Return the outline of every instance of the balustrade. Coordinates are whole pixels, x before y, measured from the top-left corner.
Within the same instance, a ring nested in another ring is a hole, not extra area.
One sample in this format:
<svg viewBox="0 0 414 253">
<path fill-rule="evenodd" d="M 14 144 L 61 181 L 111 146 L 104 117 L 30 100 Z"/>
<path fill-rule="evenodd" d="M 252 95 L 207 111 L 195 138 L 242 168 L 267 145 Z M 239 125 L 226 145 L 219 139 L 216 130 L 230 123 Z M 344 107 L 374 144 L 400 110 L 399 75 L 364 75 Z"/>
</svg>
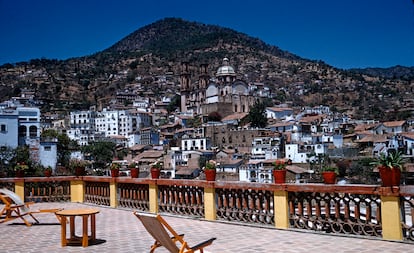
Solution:
<svg viewBox="0 0 414 253">
<path fill-rule="evenodd" d="M 260 190 L 244 189 L 236 189 L 216 188 L 217 210 L 217 217 L 219 220 L 234 221 L 246 223 L 254 223 L 274 225 L 273 192 Z"/>
<path fill-rule="evenodd" d="M 302 192 L 289 192 L 289 216 L 291 227 L 295 228 L 333 233 L 373 236 L 381 237 L 381 223 L 380 196 L 374 195 L 339 193 Z"/>
<path fill-rule="evenodd" d="M 109 183 L 107 182 L 98 182 L 86 181 L 85 183 L 85 187 L 84 200 L 86 203 L 90 203 L 98 205 L 109 206 L 110 206 L 110 192 Z"/>
<path fill-rule="evenodd" d="M 159 203 L 159 211 L 162 212 L 177 214 L 182 215 L 186 215 L 194 217 L 204 217 L 204 188 L 200 186 L 191 185 L 189 181 L 188 186 L 177 180 L 173 183 L 180 183 L 178 184 L 169 184 L 171 180 L 160 180 L 160 184 L 162 182 L 167 183 L 158 185 Z"/>
<path fill-rule="evenodd" d="M 146 184 L 121 183 L 120 183 L 118 184 L 119 194 L 119 198 L 118 205 L 121 207 L 128 208 L 141 211 L 149 211 L 149 186 Z"/>
<path fill-rule="evenodd" d="M 142 179 L 99 177 L 87 176 L 83 177 L 17 178 L 0 178 L 0 186 L 13 190 L 28 201 L 77 201 L 107 206 L 128 208 L 146 212 L 155 212 L 168 213 L 207 219 L 290 229 L 310 230 L 323 233 L 332 233 L 384 238 L 394 240 L 414 241 L 414 186 L 403 186 L 391 188 L 372 185 L 344 185 L 304 184 L 268 184 L 218 181 L 210 182 L 199 180 Z"/>
</svg>

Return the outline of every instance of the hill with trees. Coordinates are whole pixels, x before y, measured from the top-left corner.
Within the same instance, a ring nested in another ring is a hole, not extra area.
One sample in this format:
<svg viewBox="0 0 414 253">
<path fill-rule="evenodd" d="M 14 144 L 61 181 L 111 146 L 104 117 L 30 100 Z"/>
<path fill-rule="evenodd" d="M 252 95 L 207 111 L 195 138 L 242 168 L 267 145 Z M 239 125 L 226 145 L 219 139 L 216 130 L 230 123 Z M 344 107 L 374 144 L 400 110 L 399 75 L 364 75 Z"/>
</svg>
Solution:
<svg viewBox="0 0 414 253">
<path fill-rule="evenodd" d="M 92 105 L 106 105 L 120 92 L 132 92 L 144 97 L 149 96 L 155 99 L 162 97 L 174 97 L 179 91 L 181 67 L 182 62 L 188 62 L 190 67 L 189 71 L 193 82 L 198 80 L 199 73 L 198 68 L 200 64 L 208 64 L 209 75 L 213 77 L 223 58 L 227 57 L 241 79 L 251 84 L 262 83 L 272 91 L 272 103 L 277 104 L 287 104 L 297 109 L 304 106 L 329 105 L 333 111 L 346 113 L 354 118 L 363 118 L 387 120 L 404 119 L 410 117 L 414 103 L 411 96 L 414 84 L 411 72 L 402 75 L 404 68 L 396 69 L 392 76 L 381 70 L 359 70 L 345 71 L 328 65 L 320 61 L 305 59 L 242 33 L 223 27 L 186 21 L 178 18 L 165 18 L 141 28 L 127 36 L 106 50 L 87 56 L 65 60 L 47 59 L 33 59 L 29 61 L 0 66 L 0 97 L 2 101 L 19 95 L 23 89 L 33 91 L 43 112 L 64 112 L 70 110 L 87 109 Z"/>
</svg>

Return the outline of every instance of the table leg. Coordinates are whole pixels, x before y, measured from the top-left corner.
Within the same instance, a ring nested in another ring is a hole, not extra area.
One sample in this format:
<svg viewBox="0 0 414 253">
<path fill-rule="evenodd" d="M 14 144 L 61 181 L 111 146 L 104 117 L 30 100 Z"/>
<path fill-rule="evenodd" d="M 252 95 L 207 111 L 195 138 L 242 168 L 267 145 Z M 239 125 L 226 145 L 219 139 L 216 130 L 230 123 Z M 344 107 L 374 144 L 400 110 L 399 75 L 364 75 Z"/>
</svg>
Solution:
<svg viewBox="0 0 414 253">
<path fill-rule="evenodd" d="M 88 245 L 88 216 L 90 215 L 82 215 L 83 223 L 83 230 L 82 228 L 83 233 L 82 238 L 82 245 L 83 247 L 87 247 Z"/>
<path fill-rule="evenodd" d="M 69 217 L 70 221 L 70 239 L 74 239 L 76 237 L 75 232 L 75 216 L 71 216 Z"/>
<path fill-rule="evenodd" d="M 91 214 L 91 238 L 92 240 L 96 240 L 96 223 L 95 214 Z"/>
<path fill-rule="evenodd" d="M 67 245 L 66 232 L 66 217 L 64 216 L 60 216 L 61 226 L 61 246 L 63 247 Z"/>
</svg>

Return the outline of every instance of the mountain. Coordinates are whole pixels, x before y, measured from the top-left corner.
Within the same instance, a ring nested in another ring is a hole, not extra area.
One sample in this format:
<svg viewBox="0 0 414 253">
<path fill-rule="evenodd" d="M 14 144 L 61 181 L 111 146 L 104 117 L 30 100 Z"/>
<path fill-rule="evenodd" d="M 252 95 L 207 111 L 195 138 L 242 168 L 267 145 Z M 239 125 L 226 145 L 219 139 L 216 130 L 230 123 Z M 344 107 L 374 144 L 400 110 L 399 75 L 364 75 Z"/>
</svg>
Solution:
<svg viewBox="0 0 414 253">
<path fill-rule="evenodd" d="M 397 66 L 386 68 L 371 68 L 355 69 L 351 69 L 348 71 L 355 73 L 365 74 L 366 75 L 392 79 L 397 79 L 414 80 L 414 67 L 406 67 L 397 65 Z"/>
<path fill-rule="evenodd" d="M 176 18 L 166 18 L 150 25 L 144 27 L 136 31 L 103 52 L 116 52 L 120 53 L 125 52 L 138 52 L 142 51 L 151 52 L 165 58 L 180 56 L 184 58 L 189 51 L 196 51 L 210 48 L 215 45 L 224 44 L 238 44 L 264 51 L 273 55 L 286 58 L 299 59 L 299 57 L 282 50 L 274 46 L 267 45 L 259 39 L 255 39 L 243 34 L 230 29 L 219 27 L 220 26 L 206 25 L 195 22 L 191 22 Z"/>
<path fill-rule="evenodd" d="M 353 118 L 384 119 L 390 120 L 410 117 L 414 104 L 411 97 L 413 86 L 412 79 L 394 78 L 360 70 L 346 71 L 335 68 L 320 61 L 305 59 L 242 33 L 223 27 L 187 21 L 179 18 L 166 18 L 143 27 L 132 33 L 107 49 L 92 55 L 62 61 L 51 59 L 34 59 L 28 62 L 0 65 L 0 100 L 19 95 L 22 90 L 27 89 L 33 90 L 42 103 L 42 111 L 53 112 L 88 108 L 92 105 L 104 106 L 111 102 L 118 91 L 127 91 L 144 96 L 150 96 L 155 99 L 174 96 L 179 90 L 181 67 L 182 62 L 188 62 L 190 74 L 193 82 L 197 82 L 199 73 L 198 68 L 201 64 L 208 64 L 209 76 L 213 77 L 223 58 L 227 57 L 241 79 L 248 83 L 262 83 L 272 91 L 274 104 L 286 104 L 298 110 L 304 106 L 329 105 L 333 111 L 347 113 Z"/>
</svg>

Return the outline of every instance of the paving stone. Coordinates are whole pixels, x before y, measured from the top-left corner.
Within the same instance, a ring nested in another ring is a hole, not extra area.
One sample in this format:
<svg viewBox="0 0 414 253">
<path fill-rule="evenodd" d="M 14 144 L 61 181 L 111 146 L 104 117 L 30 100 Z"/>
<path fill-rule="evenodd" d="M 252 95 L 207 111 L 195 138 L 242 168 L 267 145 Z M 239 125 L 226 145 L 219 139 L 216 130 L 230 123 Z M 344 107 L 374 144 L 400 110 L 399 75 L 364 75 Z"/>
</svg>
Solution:
<svg viewBox="0 0 414 253">
<path fill-rule="evenodd" d="M 316 252 L 320 253 L 345 252 L 413 252 L 414 243 L 385 241 L 377 239 L 370 239 L 285 230 L 238 225 L 221 222 L 215 222 L 164 215 L 165 218 L 178 233 L 184 233 L 187 241 L 192 245 L 212 237 L 217 237 L 213 244 L 207 247 L 205 252 L 233 253 L 270 252 Z M 110 252 L 135 253 L 148 252 L 153 240 L 136 217 L 132 214 L 133 210 L 120 209 L 75 203 L 61 202 L 63 203 L 36 203 L 35 208 L 43 209 L 61 207 L 67 209 L 89 207 L 95 207 L 100 209 L 100 213 L 96 215 L 97 239 L 102 242 L 85 248 L 77 246 L 60 247 L 60 226 L 55 217 L 49 213 L 35 214 L 42 224 L 36 224 L 31 227 L 27 227 L 19 220 L 0 224 L 0 252 L 32 252 L 36 253 L 53 252 L 96 252 L 103 253 Z M 158 248 L 155 252 L 160 253 L 169 252 L 162 248 Z M 80 218 L 76 227 L 80 235 Z"/>
</svg>

